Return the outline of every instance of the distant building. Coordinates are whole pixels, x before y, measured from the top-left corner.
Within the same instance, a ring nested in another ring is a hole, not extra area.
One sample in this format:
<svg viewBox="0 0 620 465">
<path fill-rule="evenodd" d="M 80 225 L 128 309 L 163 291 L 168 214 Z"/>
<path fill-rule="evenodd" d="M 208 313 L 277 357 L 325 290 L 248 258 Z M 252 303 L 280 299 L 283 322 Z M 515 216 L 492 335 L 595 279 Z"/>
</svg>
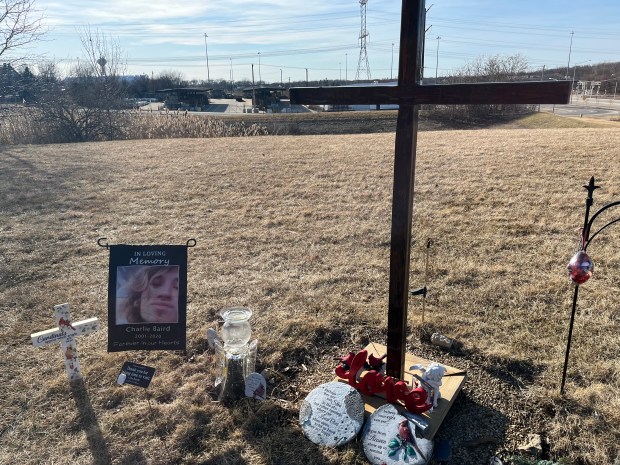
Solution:
<svg viewBox="0 0 620 465">
<path fill-rule="evenodd" d="M 209 94 L 210 88 L 200 87 L 184 87 L 182 88 L 174 88 L 158 90 L 154 92 L 165 102 L 167 108 L 172 110 L 183 109 L 198 111 L 209 105 Z"/>
<path fill-rule="evenodd" d="M 578 81 L 576 84 L 576 93 L 586 95 L 599 95 L 602 81 Z"/>
<path fill-rule="evenodd" d="M 279 103 L 282 97 L 282 93 L 286 90 L 281 87 L 258 86 L 260 87 L 247 87 L 242 89 L 243 97 L 248 99 L 252 99 L 253 105 L 264 111 Z"/>
</svg>

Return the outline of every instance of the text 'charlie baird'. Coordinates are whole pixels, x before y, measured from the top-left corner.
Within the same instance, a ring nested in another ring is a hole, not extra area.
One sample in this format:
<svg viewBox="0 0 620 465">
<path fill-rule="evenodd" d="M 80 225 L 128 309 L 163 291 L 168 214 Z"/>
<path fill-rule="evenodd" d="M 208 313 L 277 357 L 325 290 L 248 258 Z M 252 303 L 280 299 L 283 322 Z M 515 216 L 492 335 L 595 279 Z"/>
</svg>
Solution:
<svg viewBox="0 0 620 465">
<path fill-rule="evenodd" d="M 141 326 L 126 326 L 125 331 L 129 333 L 134 332 L 152 332 L 150 331 L 159 332 L 171 332 L 171 325 L 165 326 L 151 326 L 143 325 Z"/>
</svg>

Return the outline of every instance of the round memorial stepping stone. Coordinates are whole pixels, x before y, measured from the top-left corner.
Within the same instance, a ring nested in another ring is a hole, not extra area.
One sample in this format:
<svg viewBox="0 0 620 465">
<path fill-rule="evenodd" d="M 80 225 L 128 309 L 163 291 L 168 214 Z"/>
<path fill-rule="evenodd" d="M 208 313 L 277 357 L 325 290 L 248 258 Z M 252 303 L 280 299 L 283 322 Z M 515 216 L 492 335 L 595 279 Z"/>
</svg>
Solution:
<svg viewBox="0 0 620 465">
<path fill-rule="evenodd" d="M 355 389 L 348 385 L 340 382 L 331 382 L 319 386 L 310 392 L 303 402 L 300 411 L 300 423 L 306 437 L 316 444 L 334 447 L 349 443 L 360 431 L 364 421 L 364 404 L 360 394 Z"/>
<path fill-rule="evenodd" d="M 430 460 L 433 450 L 433 442 L 428 440 L 415 437 L 415 425 L 400 414 L 392 404 L 386 404 L 377 409 L 370 417 L 367 422 L 362 436 L 364 452 L 369 461 L 374 465 L 388 464 L 393 465 L 424 465 Z"/>
</svg>

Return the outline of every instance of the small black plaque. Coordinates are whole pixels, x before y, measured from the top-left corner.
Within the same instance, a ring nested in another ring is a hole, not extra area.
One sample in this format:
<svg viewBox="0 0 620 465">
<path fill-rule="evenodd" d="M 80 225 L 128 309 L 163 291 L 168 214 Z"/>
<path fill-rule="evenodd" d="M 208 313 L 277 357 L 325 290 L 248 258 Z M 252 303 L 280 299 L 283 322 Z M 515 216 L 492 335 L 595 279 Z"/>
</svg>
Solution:
<svg viewBox="0 0 620 465">
<path fill-rule="evenodd" d="M 120 372 L 118 380 L 119 384 L 129 384 L 145 388 L 148 387 L 155 373 L 155 368 L 131 362 L 125 362 Z M 124 380 L 122 375 L 125 375 Z"/>
</svg>

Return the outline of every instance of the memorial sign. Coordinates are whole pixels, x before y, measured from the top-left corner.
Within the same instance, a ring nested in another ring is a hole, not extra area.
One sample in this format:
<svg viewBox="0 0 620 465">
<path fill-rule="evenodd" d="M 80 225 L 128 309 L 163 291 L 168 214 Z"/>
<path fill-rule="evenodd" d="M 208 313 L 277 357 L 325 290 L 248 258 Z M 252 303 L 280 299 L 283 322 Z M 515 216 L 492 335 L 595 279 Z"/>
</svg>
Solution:
<svg viewBox="0 0 620 465">
<path fill-rule="evenodd" d="M 300 410 L 300 423 L 306 437 L 316 444 L 336 447 L 350 442 L 358 433 L 361 429 L 364 421 L 364 404 L 360 394 L 353 388 L 343 383 L 337 382 L 331 382 L 319 386 L 311 391 L 304 401 Z"/>
<path fill-rule="evenodd" d="M 75 337 L 91 333 L 99 330 L 99 321 L 96 317 L 72 323 L 70 314 L 69 303 L 54 306 L 55 312 L 55 318 L 57 322 L 57 328 L 47 330 L 31 334 L 31 338 L 32 342 L 35 347 L 40 347 L 57 342 L 61 342 L 61 350 L 65 358 L 65 366 L 69 381 L 74 381 L 82 378 Z"/>
<path fill-rule="evenodd" d="M 152 246 L 138 245 L 110 245 L 108 297 L 108 352 L 114 352 L 132 350 L 186 350 L 187 257 L 187 246 L 167 245 Z"/>
</svg>

